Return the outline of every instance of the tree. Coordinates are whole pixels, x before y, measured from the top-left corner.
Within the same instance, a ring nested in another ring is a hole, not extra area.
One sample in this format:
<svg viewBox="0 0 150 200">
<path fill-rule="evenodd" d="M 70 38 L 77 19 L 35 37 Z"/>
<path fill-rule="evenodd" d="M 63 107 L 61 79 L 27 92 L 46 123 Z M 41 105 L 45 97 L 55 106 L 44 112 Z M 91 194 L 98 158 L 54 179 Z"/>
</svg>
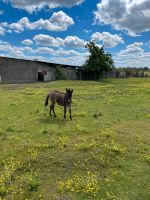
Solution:
<svg viewBox="0 0 150 200">
<path fill-rule="evenodd" d="M 55 69 L 54 73 L 55 77 L 56 80 L 60 80 L 61 79 L 65 80 L 66 78 L 66 76 L 64 70 L 61 65 L 58 65 Z"/>
<path fill-rule="evenodd" d="M 104 46 L 100 47 L 96 46 L 97 45 L 93 42 L 95 41 L 91 41 L 87 43 L 85 47 L 86 47 L 89 52 L 89 58 L 88 58 L 83 66 L 84 71 L 87 72 L 91 72 L 89 73 L 94 74 L 94 80 L 98 79 L 99 77 L 103 75 L 103 72 L 107 72 L 112 70 L 114 67 L 114 62 L 110 53 L 105 53 L 104 50 Z"/>
</svg>

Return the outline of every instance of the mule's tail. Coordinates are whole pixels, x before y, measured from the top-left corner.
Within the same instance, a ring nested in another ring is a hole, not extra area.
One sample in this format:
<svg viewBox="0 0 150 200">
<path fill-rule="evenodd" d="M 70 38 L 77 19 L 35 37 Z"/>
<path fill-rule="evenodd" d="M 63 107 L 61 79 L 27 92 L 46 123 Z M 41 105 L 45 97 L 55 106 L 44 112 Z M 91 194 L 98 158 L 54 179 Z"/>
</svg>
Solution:
<svg viewBox="0 0 150 200">
<path fill-rule="evenodd" d="M 47 106 L 48 105 L 49 95 L 50 94 L 48 94 L 45 100 L 45 106 Z"/>
</svg>

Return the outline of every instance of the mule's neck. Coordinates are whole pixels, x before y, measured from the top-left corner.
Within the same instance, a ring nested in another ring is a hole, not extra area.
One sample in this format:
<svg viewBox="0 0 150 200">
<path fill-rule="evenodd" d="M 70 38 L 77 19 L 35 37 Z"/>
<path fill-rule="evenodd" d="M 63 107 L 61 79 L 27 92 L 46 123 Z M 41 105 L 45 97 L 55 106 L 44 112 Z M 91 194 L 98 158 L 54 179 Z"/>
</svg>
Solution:
<svg viewBox="0 0 150 200">
<path fill-rule="evenodd" d="M 64 105 L 68 104 L 67 103 L 67 97 L 65 92 L 64 99 Z"/>
</svg>

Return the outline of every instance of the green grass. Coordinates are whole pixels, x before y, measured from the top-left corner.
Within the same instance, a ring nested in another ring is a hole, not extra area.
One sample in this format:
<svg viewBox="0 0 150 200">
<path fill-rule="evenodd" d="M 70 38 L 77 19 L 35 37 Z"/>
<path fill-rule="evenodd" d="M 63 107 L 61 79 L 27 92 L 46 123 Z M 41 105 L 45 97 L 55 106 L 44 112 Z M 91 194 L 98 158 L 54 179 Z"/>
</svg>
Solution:
<svg viewBox="0 0 150 200">
<path fill-rule="evenodd" d="M 0 85 L 0 199 L 13 200 L 75 200 L 150 200 L 150 189 L 149 185 L 150 181 L 150 89 L 150 78 L 137 79 L 105 79 L 99 82 L 73 81 L 59 81 L 47 83 L 26 84 L 16 85 Z M 67 120 L 63 120 L 63 108 L 56 106 L 57 119 L 49 116 L 49 108 L 45 109 L 44 104 L 45 98 L 48 92 L 52 90 L 57 90 L 64 91 L 66 87 L 74 89 L 72 110 L 73 114 L 73 121 L 69 121 L 69 116 L 67 116 Z"/>
</svg>

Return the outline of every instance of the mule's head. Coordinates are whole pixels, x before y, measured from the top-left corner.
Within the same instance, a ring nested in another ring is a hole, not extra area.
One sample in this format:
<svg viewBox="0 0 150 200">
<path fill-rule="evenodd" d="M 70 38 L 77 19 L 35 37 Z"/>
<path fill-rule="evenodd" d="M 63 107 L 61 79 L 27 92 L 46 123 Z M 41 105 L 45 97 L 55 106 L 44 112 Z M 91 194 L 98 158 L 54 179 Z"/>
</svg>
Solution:
<svg viewBox="0 0 150 200">
<path fill-rule="evenodd" d="M 66 101 L 68 104 L 72 103 L 72 97 L 73 89 L 67 89 L 66 87 Z"/>
</svg>

